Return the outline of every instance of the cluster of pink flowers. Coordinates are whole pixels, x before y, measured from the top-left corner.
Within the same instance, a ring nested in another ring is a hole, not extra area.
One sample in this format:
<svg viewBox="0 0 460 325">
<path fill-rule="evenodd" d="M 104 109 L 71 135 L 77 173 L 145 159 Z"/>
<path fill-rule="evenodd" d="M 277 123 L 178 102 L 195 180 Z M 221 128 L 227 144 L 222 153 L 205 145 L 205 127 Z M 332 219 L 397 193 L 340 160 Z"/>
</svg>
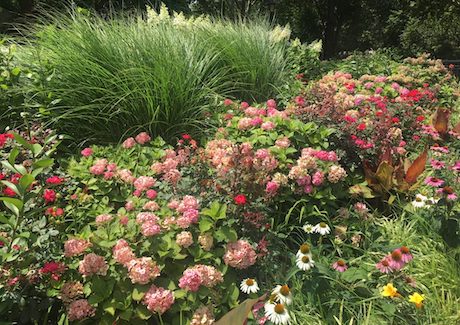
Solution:
<svg viewBox="0 0 460 325">
<path fill-rule="evenodd" d="M 132 173 L 130 170 L 126 169 L 121 169 L 123 170 L 118 170 L 117 173 L 118 178 L 123 182 L 127 183 L 128 184 L 132 184 L 136 179 L 132 174 Z"/>
<path fill-rule="evenodd" d="M 62 285 L 60 292 L 60 299 L 66 304 L 68 304 L 75 300 L 83 295 L 83 285 L 79 282 L 67 282 Z"/>
<path fill-rule="evenodd" d="M 146 284 L 152 281 L 160 275 L 160 270 L 155 261 L 154 261 L 149 257 L 142 257 L 140 258 L 136 258 L 131 260 L 127 265 L 129 273 L 129 276 L 132 282 L 133 283 Z"/>
<path fill-rule="evenodd" d="M 113 256 L 116 261 L 121 264 L 127 267 L 132 260 L 136 258 L 136 257 L 129 245 L 129 244 L 126 240 L 122 239 L 120 239 L 112 249 Z"/>
<path fill-rule="evenodd" d="M 289 178 L 294 179 L 298 185 L 303 187 L 305 193 L 311 193 L 313 190 L 313 186 L 320 186 L 324 183 L 327 171 L 327 178 L 330 183 L 336 183 L 344 179 L 347 175 L 345 170 L 341 166 L 337 164 L 338 158 L 335 152 L 329 151 L 316 150 L 311 148 L 304 148 L 302 151 L 301 156 L 297 161 L 296 165 L 292 167 L 289 173 Z"/>
<path fill-rule="evenodd" d="M 134 184 L 135 189 L 140 192 L 143 192 L 148 190 L 155 185 L 156 181 L 153 177 L 147 176 L 140 176 L 135 180 L 133 186 Z"/>
<path fill-rule="evenodd" d="M 226 251 L 223 258 L 225 263 L 230 266 L 239 269 L 243 269 L 247 268 L 252 265 L 256 262 L 257 255 L 255 251 L 251 245 L 247 241 L 243 240 L 237 240 L 236 242 L 232 242 L 228 243 L 226 247 Z"/>
<path fill-rule="evenodd" d="M 187 268 L 183 273 L 182 277 L 179 280 L 179 287 L 186 290 L 194 292 L 198 291 L 201 285 L 205 286 L 209 288 L 214 286 L 223 281 L 223 274 L 214 267 L 205 265 L 198 264 L 192 267 Z"/>
<path fill-rule="evenodd" d="M 400 270 L 409 262 L 413 259 L 413 257 L 408 247 L 404 246 L 396 249 L 390 254 L 386 256 L 380 261 L 376 264 L 376 268 L 380 270 L 380 272 L 385 273 L 389 273 Z"/>
<path fill-rule="evenodd" d="M 199 308 L 194 312 L 190 325 L 212 325 L 215 323 L 215 319 L 211 309 L 205 306 L 203 306 Z"/>
<path fill-rule="evenodd" d="M 79 273 L 84 276 L 99 275 L 105 276 L 109 267 L 105 261 L 104 257 L 97 255 L 93 253 L 88 253 L 90 254 L 85 255 L 83 259 L 79 264 Z"/>
<path fill-rule="evenodd" d="M 85 250 L 92 246 L 92 245 L 89 241 L 82 239 L 69 239 L 71 240 L 67 240 L 64 244 L 64 254 L 66 257 L 70 257 L 82 254 Z"/>
<path fill-rule="evenodd" d="M 159 224 L 159 218 L 154 214 L 150 212 L 142 212 L 138 214 L 136 218 L 136 222 L 141 225 L 141 231 L 143 235 L 149 237 L 149 236 L 153 236 L 158 234 L 161 232 L 161 228 Z"/>
<path fill-rule="evenodd" d="M 104 179 L 108 180 L 114 177 L 117 170 L 117 165 L 114 163 L 108 163 L 107 159 L 99 159 L 94 162 L 93 166 L 90 167 L 90 172 L 95 175 L 103 175 Z"/>
<path fill-rule="evenodd" d="M 191 232 L 186 231 L 182 231 L 182 232 L 176 235 L 176 243 L 180 246 L 186 248 L 192 245 L 193 243 L 193 237 Z"/>
<path fill-rule="evenodd" d="M 180 165 L 183 165 L 189 161 L 190 155 L 190 148 L 186 147 L 176 151 L 169 149 L 165 150 L 166 154 L 163 158 L 163 162 L 157 162 L 152 165 L 151 168 L 156 174 L 163 174 L 162 179 L 167 182 L 175 186 L 181 178 L 181 173 L 178 169 Z M 189 142 L 195 144 L 191 147 L 196 147 L 196 144 L 194 140 L 189 140 Z"/>
<path fill-rule="evenodd" d="M 113 216 L 109 214 L 102 214 L 97 216 L 95 222 L 99 225 L 110 222 L 113 218 Z"/>
<path fill-rule="evenodd" d="M 198 208 L 199 208 L 198 200 L 194 197 L 186 194 L 180 202 L 176 201 L 172 201 L 168 206 L 172 209 L 174 209 L 181 214 L 174 222 L 176 225 L 183 229 L 190 227 L 190 225 L 198 222 L 199 214 Z"/>
<path fill-rule="evenodd" d="M 172 291 L 159 287 L 152 285 L 147 292 L 143 298 L 143 304 L 147 306 L 147 307 L 151 312 L 155 312 L 159 314 L 165 313 L 173 304 L 175 299 L 174 298 Z"/>
<path fill-rule="evenodd" d="M 68 308 L 67 312 L 69 321 L 73 321 L 82 320 L 95 316 L 96 310 L 96 309 L 89 304 L 88 300 L 84 299 L 80 299 L 72 302 L 68 307 Z"/>
</svg>

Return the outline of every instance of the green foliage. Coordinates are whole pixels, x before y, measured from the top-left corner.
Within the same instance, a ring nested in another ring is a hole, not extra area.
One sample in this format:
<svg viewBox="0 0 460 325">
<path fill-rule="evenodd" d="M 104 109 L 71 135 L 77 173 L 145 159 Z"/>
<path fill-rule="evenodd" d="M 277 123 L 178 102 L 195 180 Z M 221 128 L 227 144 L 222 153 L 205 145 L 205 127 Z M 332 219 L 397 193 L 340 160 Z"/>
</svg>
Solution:
<svg viewBox="0 0 460 325">
<path fill-rule="evenodd" d="M 60 251 L 58 238 L 59 232 L 58 222 L 48 220 L 42 198 L 44 191 L 51 186 L 45 183 L 45 178 L 49 173 L 55 161 L 50 156 L 55 150 L 58 144 L 55 134 L 46 138 L 42 144 L 31 143 L 19 134 L 14 134 L 14 139 L 8 147 L 2 149 L 1 155 L 2 159 L 1 163 L 5 171 L 1 177 L 10 176 L 1 181 L 2 193 L 0 197 L 2 204 L 0 208 L 0 220 L 1 242 L 0 255 L 2 284 L 0 286 L 0 313 L 3 321 L 19 321 L 23 323 L 42 321 L 46 320 L 51 310 L 57 306 L 52 293 L 57 285 L 56 278 L 52 278 L 48 272 L 42 272 L 41 267 L 51 259 L 59 259 Z M 63 270 L 56 272 L 57 277 Z M 9 194 L 6 189 L 10 190 Z"/>
<path fill-rule="evenodd" d="M 235 23 L 198 18 L 187 20 L 179 14 L 171 18 L 164 7 L 159 16 L 150 10 L 148 21 L 135 17 L 105 19 L 78 14 L 70 18 L 56 16 L 53 24 L 38 30 L 38 40 L 34 44 L 38 50 L 25 59 L 34 62 L 49 62 L 56 75 L 47 83 L 46 91 L 58 94 L 62 100 L 58 105 L 44 111 L 43 118 L 57 128 L 70 134 L 80 141 L 116 142 L 125 135 L 134 134 L 141 129 L 147 129 L 154 135 L 161 135 L 168 140 L 182 132 L 198 134 L 206 124 L 203 118 L 215 96 L 240 96 L 247 99 L 264 99 L 274 95 L 276 90 L 284 84 L 288 75 L 286 39 L 273 39 L 269 24 L 262 21 Z"/>
</svg>

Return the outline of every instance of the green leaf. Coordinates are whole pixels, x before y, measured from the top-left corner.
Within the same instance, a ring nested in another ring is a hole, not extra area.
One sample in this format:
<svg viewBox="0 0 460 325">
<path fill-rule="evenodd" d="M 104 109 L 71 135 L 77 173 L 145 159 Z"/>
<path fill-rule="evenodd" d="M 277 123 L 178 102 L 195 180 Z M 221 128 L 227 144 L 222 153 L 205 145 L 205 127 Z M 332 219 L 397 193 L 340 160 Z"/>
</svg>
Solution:
<svg viewBox="0 0 460 325">
<path fill-rule="evenodd" d="M 54 162 L 54 159 L 48 158 L 50 159 L 42 159 L 36 162 L 31 166 L 35 168 L 41 167 L 42 168 L 46 168 L 52 166 Z"/>
<path fill-rule="evenodd" d="M 112 301 L 104 303 L 103 309 L 108 313 L 113 316 L 115 315 L 116 307 L 116 303 Z"/>
<path fill-rule="evenodd" d="M 208 217 L 202 217 L 199 222 L 199 226 L 200 232 L 204 233 L 205 232 L 209 230 L 213 227 L 214 223 L 214 221 Z"/>
<path fill-rule="evenodd" d="M 136 301 L 141 301 L 147 291 L 148 291 L 149 287 L 148 285 L 136 285 L 133 290 L 132 295 L 133 300 Z"/>
<path fill-rule="evenodd" d="M 355 267 L 351 267 L 341 274 L 343 280 L 348 282 L 351 283 L 361 280 L 366 280 L 368 272 L 366 270 L 359 268 Z"/>
<path fill-rule="evenodd" d="M 15 140 L 20 144 L 30 150 L 32 149 L 32 145 L 26 140 L 23 137 L 16 133 L 13 133 L 14 135 Z"/>
<path fill-rule="evenodd" d="M 16 159 L 19 153 L 19 149 L 16 147 L 14 147 L 11 151 L 9 157 L 8 156 L 8 161 L 10 165 L 14 165 Z"/>
<path fill-rule="evenodd" d="M 39 156 L 43 149 L 43 147 L 39 144 L 36 143 L 32 145 L 32 149 L 31 150 L 35 157 Z"/>
<path fill-rule="evenodd" d="M 218 201 L 214 201 L 213 203 L 212 201 L 210 208 L 206 209 L 203 209 L 202 213 L 201 214 L 208 216 L 215 220 L 224 219 L 226 216 L 226 212 L 227 206 L 219 203 Z"/>
<path fill-rule="evenodd" d="M 23 202 L 20 200 L 15 198 L 7 197 L 0 197 L 0 201 L 4 201 L 6 203 L 4 204 L 9 203 L 13 205 L 19 210 L 21 210 L 23 207 Z"/>
<path fill-rule="evenodd" d="M 1 161 L 1 163 L 4 167 L 8 169 L 14 173 L 17 173 L 18 172 L 14 166 L 7 161 Z"/>
<path fill-rule="evenodd" d="M 30 174 L 24 174 L 19 181 L 19 185 L 22 190 L 23 193 L 26 192 L 30 185 L 34 182 L 35 178 L 35 177 Z"/>
<path fill-rule="evenodd" d="M 138 305 L 136 309 L 136 314 L 140 319 L 144 320 L 148 320 L 152 315 L 152 313 L 145 307 L 147 306 L 142 305 Z"/>
<path fill-rule="evenodd" d="M 18 172 L 22 175 L 26 174 L 27 172 L 26 168 L 23 165 L 19 164 L 15 164 L 14 167 Z"/>
</svg>

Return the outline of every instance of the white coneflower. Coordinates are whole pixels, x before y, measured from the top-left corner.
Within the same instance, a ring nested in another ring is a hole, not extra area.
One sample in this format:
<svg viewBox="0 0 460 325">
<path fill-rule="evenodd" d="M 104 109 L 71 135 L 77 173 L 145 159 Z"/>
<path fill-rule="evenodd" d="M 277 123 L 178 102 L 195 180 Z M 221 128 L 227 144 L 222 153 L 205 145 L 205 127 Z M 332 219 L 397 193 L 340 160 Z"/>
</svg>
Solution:
<svg viewBox="0 0 460 325">
<path fill-rule="evenodd" d="M 245 279 L 241 282 L 240 287 L 241 291 L 247 294 L 259 292 L 259 287 L 255 279 L 250 278 L 246 278 L 248 279 Z"/>
<path fill-rule="evenodd" d="M 306 243 L 305 243 L 300 246 L 298 251 L 296 255 L 297 258 L 301 258 L 301 257 L 306 255 L 311 257 L 311 251 L 310 246 Z"/>
<path fill-rule="evenodd" d="M 310 234 L 314 232 L 313 231 L 314 226 L 310 224 L 305 224 L 302 228 L 304 231 L 305 232 Z"/>
<path fill-rule="evenodd" d="M 272 323 L 277 324 L 289 324 L 290 322 L 290 316 L 284 304 L 280 303 L 266 303 L 265 306 L 265 315 Z"/>
<path fill-rule="evenodd" d="M 286 285 L 280 286 L 282 285 L 277 285 L 273 291 L 272 290 L 272 295 L 276 296 L 275 300 L 277 300 L 281 303 L 286 305 L 290 305 L 292 302 L 292 296 L 290 288 Z"/>
<path fill-rule="evenodd" d="M 321 222 L 319 223 L 313 227 L 313 231 L 322 235 L 324 235 L 329 234 L 331 230 L 329 226 L 324 222 Z"/>
<path fill-rule="evenodd" d="M 296 264 L 298 268 L 304 271 L 307 271 L 314 267 L 314 262 L 311 257 L 312 256 L 305 255 L 298 258 L 297 257 Z"/>
<path fill-rule="evenodd" d="M 415 197 L 414 201 L 411 202 L 412 206 L 416 208 L 420 208 L 425 207 L 426 203 L 426 202 L 428 199 L 427 197 L 421 194 L 417 194 Z"/>
<path fill-rule="evenodd" d="M 441 199 L 432 197 L 431 198 L 427 198 L 426 201 L 428 204 L 433 205 L 437 204 L 437 202 Z"/>
</svg>

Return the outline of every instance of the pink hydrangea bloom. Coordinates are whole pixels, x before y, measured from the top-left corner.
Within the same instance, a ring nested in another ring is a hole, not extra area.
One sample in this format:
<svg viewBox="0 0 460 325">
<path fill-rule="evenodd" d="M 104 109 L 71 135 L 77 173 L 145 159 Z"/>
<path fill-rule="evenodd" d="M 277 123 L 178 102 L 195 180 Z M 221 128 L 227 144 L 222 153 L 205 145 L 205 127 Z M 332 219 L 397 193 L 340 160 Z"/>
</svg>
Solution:
<svg viewBox="0 0 460 325">
<path fill-rule="evenodd" d="M 93 150 L 90 148 L 86 148 L 82 150 L 81 153 L 84 157 L 88 157 L 92 155 L 93 154 Z"/>
<path fill-rule="evenodd" d="M 125 208 L 127 211 L 131 211 L 135 209 L 135 203 L 132 201 L 128 201 L 127 203 L 126 201 Z"/>
<path fill-rule="evenodd" d="M 160 208 L 160 206 L 154 201 L 150 201 L 146 203 L 145 203 L 143 207 L 144 210 L 155 211 L 159 210 Z"/>
<path fill-rule="evenodd" d="M 134 182 L 135 178 L 132 174 L 130 170 L 126 169 L 122 169 L 124 170 L 117 171 L 117 176 L 124 182 L 130 184 Z"/>
<path fill-rule="evenodd" d="M 191 320 L 190 325 L 212 325 L 215 323 L 215 319 L 211 309 L 205 306 L 201 306 L 203 307 L 198 308 L 193 315 Z"/>
<path fill-rule="evenodd" d="M 155 185 L 156 181 L 153 177 L 147 176 L 141 176 L 134 181 L 134 186 L 137 190 L 141 191 L 145 191 L 149 189 Z"/>
<path fill-rule="evenodd" d="M 179 280 L 179 287 L 186 290 L 194 292 L 198 291 L 199 287 L 203 285 L 207 287 L 213 287 L 218 283 L 223 282 L 223 278 L 222 273 L 212 266 L 202 265 L 199 264 L 194 266 L 187 269 L 183 272 L 183 276 Z"/>
<path fill-rule="evenodd" d="M 275 145 L 280 148 L 286 148 L 290 146 L 290 142 L 289 138 L 285 137 L 284 137 L 282 138 L 281 138 L 277 140 L 276 139 Z"/>
<path fill-rule="evenodd" d="M 101 164 L 96 164 L 90 167 L 90 173 L 94 174 L 95 175 L 100 175 L 104 174 L 106 166 Z"/>
<path fill-rule="evenodd" d="M 321 186 L 324 181 L 324 173 L 318 170 L 313 175 L 312 180 L 312 184 L 316 186 Z"/>
<path fill-rule="evenodd" d="M 147 222 L 151 222 L 158 223 L 159 219 L 155 214 L 148 212 L 140 212 L 136 217 L 136 222 L 140 224 Z"/>
<path fill-rule="evenodd" d="M 79 273 L 85 276 L 96 275 L 100 275 L 105 276 L 109 267 L 105 261 L 104 257 L 97 255 L 93 253 L 88 253 L 90 254 L 85 255 L 83 260 L 79 264 Z"/>
<path fill-rule="evenodd" d="M 122 147 L 126 149 L 128 149 L 134 147 L 136 145 L 136 141 L 133 137 L 129 137 L 131 138 L 128 138 L 123 142 Z"/>
<path fill-rule="evenodd" d="M 176 235 L 176 243 L 180 246 L 186 248 L 192 245 L 193 243 L 193 238 L 192 233 L 191 233 L 187 231 L 182 231 L 182 232 Z"/>
<path fill-rule="evenodd" d="M 141 226 L 141 232 L 144 236 L 148 237 L 156 235 L 160 233 L 161 231 L 161 227 L 156 222 L 146 221 L 148 222 L 144 222 Z"/>
<path fill-rule="evenodd" d="M 136 258 L 135 257 L 135 256 L 127 241 L 123 239 L 119 239 L 121 240 L 118 240 L 116 245 L 114 246 L 112 250 L 114 259 L 119 263 L 127 267 L 130 261 Z"/>
<path fill-rule="evenodd" d="M 266 184 L 266 188 L 265 190 L 268 195 L 275 195 L 278 190 L 280 186 L 280 184 L 274 181 L 270 181 Z"/>
<path fill-rule="evenodd" d="M 67 312 L 68 317 L 69 321 L 73 321 L 82 320 L 95 316 L 96 310 L 96 309 L 89 304 L 88 300 L 84 299 L 80 299 L 72 302 L 69 306 Z"/>
<path fill-rule="evenodd" d="M 157 196 L 157 192 L 155 190 L 151 189 L 147 190 L 146 193 L 147 198 L 149 198 L 151 200 L 155 199 Z"/>
<path fill-rule="evenodd" d="M 197 210 L 199 206 L 198 201 L 195 197 L 189 195 L 185 195 L 182 200 L 179 204 L 177 208 L 177 211 L 183 213 L 191 209 Z"/>
<path fill-rule="evenodd" d="M 267 107 L 274 108 L 276 108 L 277 105 L 275 100 L 273 99 L 268 99 L 266 103 Z"/>
<path fill-rule="evenodd" d="M 148 257 L 142 257 L 131 260 L 128 264 L 129 277 L 133 283 L 146 284 L 153 280 L 160 275 L 160 269 L 152 259 Z"/>
<path fill-rule="evenodd" d="M 64 254 L 66 257 L 70 257 L 82 254 L 85 250 L 92 246 L 92 245 L 89 241 L 82 239 L 69 239 L 71 240 L 67 240 L 64 244 Z"/>
<path fill-rule="evenodd" d="M 273 130 L 276 126 L 274 125 L 276 124 L 271 121 L 269 121 L 262 123 L 261 126 L 262 129 L 268 131 Z"/>
<path fill-rule="evenodd" d="M 226 264 L 238 269 L 243 269 L 247 268 L 252 265 L 255 264 L 257 256 L 253 248 L 247 241 L 243 240 L 237 240 L 239 241 L 229 243 L 227 244 L 226 251 L 223 258 L 225 263 Z"/>
<path fill-rule="evenodd" d="M 96 223 L 100 225 L 101 224 L 107 223 L 113 219 L 113 216 L 109 214 L 101 214 L 96 217 Z"/>
<path fill-rule="evenodd" d="M 107 172 L 104 172 L 103 176 L 105 180 L 109 180 L 113 178 L 115 174 L 116 173 L 109 171 L 105 171 Z"/>
<path fill-rule="evenodd" d="M 141 145 L 146 143 L 150 141 L 151 139 L 151 137 L 145 132 L 140 132 L 135 138 L 136 141 Z"/>
<path fill-rule="evenodd" d="M 329 182 L 333 183 L 337 183 L 345 178 L 347 175 L 346 171 L 340 166 L 336 165 L 332 165 L 329 169 L 328 175 L 327 177 Z"/>
<path fill-rule="evenodd" d="M 188 291 L 194 292 L 198 291 L 202 283 L 201 274 L 196 270 L 195 270 L 188 269 L 183 272 L 183 276 L 179 279 L 179 287 Z"/>
<path fill-rule="evenodd" d="M 155 313 L 161 314 L 165 313 L 173 304 L 175 299 L 174 300 L 173 292 L 160 287 L 156 287 L 155 285 L 152 285 L 144 296 L 142 301 L 144 305 L 146 305 L 148 309 L 152 312 L 157 312 Z"/>
</svg>

